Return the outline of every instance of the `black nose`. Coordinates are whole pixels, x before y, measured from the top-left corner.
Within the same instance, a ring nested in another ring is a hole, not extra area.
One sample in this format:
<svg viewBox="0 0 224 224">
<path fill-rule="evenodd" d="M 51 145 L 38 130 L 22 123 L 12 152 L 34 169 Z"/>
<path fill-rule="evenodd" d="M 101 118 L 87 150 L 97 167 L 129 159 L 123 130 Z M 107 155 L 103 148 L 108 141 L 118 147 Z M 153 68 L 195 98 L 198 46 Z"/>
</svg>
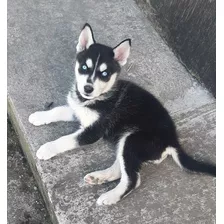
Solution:
<svg viewBox="0 0 224 224">
<path fill-rule="evenodd" d="M 93 87 L 91 85 L 88 85 L 84 86 L 84 88 L 85 92 L 89 94 L 93 92 Z"/>
</svg>

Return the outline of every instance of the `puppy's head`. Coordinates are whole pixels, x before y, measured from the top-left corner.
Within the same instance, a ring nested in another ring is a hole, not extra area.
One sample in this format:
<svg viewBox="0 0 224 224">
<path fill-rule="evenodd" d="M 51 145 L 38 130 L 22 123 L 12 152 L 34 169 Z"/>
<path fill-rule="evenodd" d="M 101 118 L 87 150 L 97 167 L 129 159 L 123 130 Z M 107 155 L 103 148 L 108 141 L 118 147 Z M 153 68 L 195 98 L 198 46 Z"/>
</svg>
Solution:
<svg viewBox="0 0 224 224">
<path fill-rule="evenodd" d="M 75 67 L 75 73 L 76 79 L 77 89 L 81 96 L 86 99 L 93 99 L 109 91 L 113 86 L 120 71 L 122 66 L 126 64 L 130 51 L 131 40 L 127 39 L 123 41 L 114 48 L 109 47 L 95 42 L 92 30 L 89 24 L 85 24 L 80 34 L 77 46 L 77 55 Z"/>
</svg>

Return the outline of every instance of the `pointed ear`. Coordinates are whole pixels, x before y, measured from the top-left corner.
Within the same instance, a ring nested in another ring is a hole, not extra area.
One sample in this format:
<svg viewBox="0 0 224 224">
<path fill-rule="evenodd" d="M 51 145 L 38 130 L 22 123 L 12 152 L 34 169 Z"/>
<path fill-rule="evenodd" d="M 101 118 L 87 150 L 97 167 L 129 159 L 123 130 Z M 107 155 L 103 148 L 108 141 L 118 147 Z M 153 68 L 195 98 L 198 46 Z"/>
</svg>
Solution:
<svg viewBox="0 0 224 224">
<path fill-rule="evenodd" d="M 86 23 L 83 28 L 80 34 L 77 46 L 76 45 L 77 52 L 80 52 L 84 50 L 89 48 L 94 42 L 95 44 L 95 42 L 91 26 L 87 23 Z"/>
<path fill-rule="evenodd" d="M 129 56 L 130 52 L 131 43 L 131 39 L 127 39 L 123 41 L 119 44 L 113 49 L 114 54 L 114 58 L 121 66 L 125 65 Z"/>
</svg>

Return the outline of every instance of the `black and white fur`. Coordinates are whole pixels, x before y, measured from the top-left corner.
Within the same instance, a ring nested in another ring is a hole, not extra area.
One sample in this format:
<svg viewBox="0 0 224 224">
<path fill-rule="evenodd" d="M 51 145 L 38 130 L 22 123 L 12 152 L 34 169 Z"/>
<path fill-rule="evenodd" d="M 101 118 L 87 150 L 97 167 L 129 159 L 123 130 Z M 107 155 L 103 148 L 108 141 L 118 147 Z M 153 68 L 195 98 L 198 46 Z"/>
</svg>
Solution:
<svg viewBox="0 0 224 224">
<path fill-rule="evenodd" d="M 196 161 L 185 153 L 179 143 L 174 123 L 166 110 L 154 96 L 145 90 L 133 83 L 122 80 L 116 80 L 119 74 L 122 66 L 126 64 L 130 51 L 130 47 L 131 43 L 130 39 L 126 39 L 114 48 L 109 47 L 95 42 L 92 30 L 89 24 L 85 24 L 80 35 L 77 47 L 77 57 L 75 67 L 75 77 L 76 81 L 68 95 L 67 100 L 67 105 L 58 107 L 48 111 L 39 111 L 30 115 L 29 122 L 36 126 L 61 121 L 73 121 L 75 115 L 79 120 L 81 125 L 79 130 L 74 133 L 62 137 L 54 141 L 46 143 L 40 147 L 36 154 L 39 159 L 47 160 L 63 152 L 77 148 L 80 146 L 91 144 L 102 138 L 112 144 L 116 150 L 116 159 L 112 166 L 104 170 L 97 171 L 87 174 L 83 179 L 89 184 L 99 184 L 120 179 L 119 184 L 113 189 L 101 195 L 97 201 L 97 205 L 108 205 L 116 203 L 140 185 L 140 169 L 143 162 L 149 161 L 157 164 L 163 161 L 168 155 L 172 156 L 174 160 L 181 168 L 185 168 L 191 171 L 206 173 L 213 176 L 217 175 L 215 165 L 205 163 Z"/>
</svg>

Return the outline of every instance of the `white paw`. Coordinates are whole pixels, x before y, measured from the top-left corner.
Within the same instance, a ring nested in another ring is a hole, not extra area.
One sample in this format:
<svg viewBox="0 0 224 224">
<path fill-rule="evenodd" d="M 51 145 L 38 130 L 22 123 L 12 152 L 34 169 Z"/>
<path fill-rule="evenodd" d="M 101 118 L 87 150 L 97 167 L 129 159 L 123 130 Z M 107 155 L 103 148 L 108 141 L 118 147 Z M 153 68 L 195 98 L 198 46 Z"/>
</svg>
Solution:
<svg viewBox="0 0 224 224">
<path fill-rule="evenodd" d="M 36 155 L 39 159 L 43 160 L 47 160 L 53 157 L 57 154 L 56 151 L 56 149 L 53 143 L 54 142 L 49 142 L 45 144 L 40 147 L 37 152 Z"/>
<path fill-rule="evenodd" d="M 93 172 L 88 174 L 84 177 L 84 181 L 89 184 L 94 185 L 98 184 L 102 184 L 109 181 L 107 180 L 108 178 L 106 174 L 101 171 L 95 171 L 97 172 Z"/>
<path fill-rule="evenodd" d="M 29 122 L 34 125 L 36 126 L 45 125 L 43 124 L 48 124 L 50 123 L 49 118 L 46 114 L 46 111 L 38 111 L 34 113 L 29 116 Z"/>
<path fill-rule="evenodd" d="M 117 194 L 116 191 L 112 190 L 110 191 L 109 191 L 103 194 L 98 198 L 97 203 L 99 205 L 109 205 L 116 204 L 120 199 L 120 195 Z"/>
</svg>

